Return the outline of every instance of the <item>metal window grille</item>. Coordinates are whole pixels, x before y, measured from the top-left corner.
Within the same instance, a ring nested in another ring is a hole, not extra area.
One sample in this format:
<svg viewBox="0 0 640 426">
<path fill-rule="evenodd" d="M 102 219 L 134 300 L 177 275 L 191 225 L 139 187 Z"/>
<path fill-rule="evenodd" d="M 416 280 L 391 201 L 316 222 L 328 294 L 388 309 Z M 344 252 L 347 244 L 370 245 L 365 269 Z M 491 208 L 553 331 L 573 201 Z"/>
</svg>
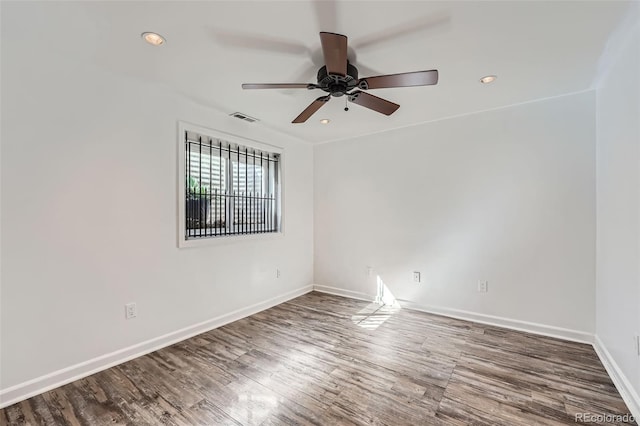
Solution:
<svg viewBox="0 0 640 426">
<path fill-rule="evenodd" d="M 280 158 L 279 154 L 260 150 L 187 131 L 185 137 L 185 236 L 186 240 L 221 236 L 278 232 L 280 227 L 279 164 Z"/>
</svg>

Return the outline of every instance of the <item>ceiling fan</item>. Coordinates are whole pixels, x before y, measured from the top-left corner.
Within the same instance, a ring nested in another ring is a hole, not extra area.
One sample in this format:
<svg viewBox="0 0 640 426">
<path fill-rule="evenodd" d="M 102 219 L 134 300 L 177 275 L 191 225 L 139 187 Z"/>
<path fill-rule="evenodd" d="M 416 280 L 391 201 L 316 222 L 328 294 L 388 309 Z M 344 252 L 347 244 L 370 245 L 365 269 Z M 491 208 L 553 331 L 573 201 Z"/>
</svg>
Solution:
<svg viewBox="0 0 640 426">
<path fill-rule="evenodd" d="M 328 32 L 321 32 L 320 36 L 324 60 L 326 65 L 320 68 L 317 74 L 317 84 L 311 83 L 255 84 L 242 84 L 242 89 L 320 89 L 329 94 L 319 97 L 308 106 L 292 123 L 304 123 L 317 111 L 333 97 L 340 97 L 346 95 L 349 101 L 389 116 L 396 111 L 400 105 L 362 91 L 372 89 L 435 85 L 438 80 L 438 70 L 421 71 L 377 76 L 358 79 L 358 69 L 347 60 L 347 36 Z"/>
</svg>

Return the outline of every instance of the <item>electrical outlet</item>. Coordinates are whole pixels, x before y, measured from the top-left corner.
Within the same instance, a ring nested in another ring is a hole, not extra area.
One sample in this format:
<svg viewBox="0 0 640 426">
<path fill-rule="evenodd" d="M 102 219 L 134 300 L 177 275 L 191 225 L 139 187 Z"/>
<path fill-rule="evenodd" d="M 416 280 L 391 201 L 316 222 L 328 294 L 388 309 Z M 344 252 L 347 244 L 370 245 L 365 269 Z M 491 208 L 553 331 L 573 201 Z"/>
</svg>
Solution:
<svg viewBox="0 0 640 426">
<path fill-rule="evenodd" d="M 489 292 L 488 291 L 488 281 L 478 281 L 478 292 L 483 293 Z"/>
<path fill-rule="evenodd" d="M 281 274 L 281 272 L 279 268 L 277 268 L 276 271 L 276 278 L 280 278 Z"/>
<path fill-rule="evenodd" d="M 128 319 L 136 318 L 137 316 L 137 308 L 136 303 L 129 303 L 125 305 L 125 318 Z"/>
<path fill-rule="evenodd" d="M 420 272 L 416 271 L 414 271 L 413 274 L 413 282 L 416 283 L 420 283 L 421 281 Z"/>
<path fill-rule="evenodd" d="M 373 267 L 369 266 L 366 269 L 366 273 L 368 277 L 374 276 L 373 275 Z"/>
</svg>

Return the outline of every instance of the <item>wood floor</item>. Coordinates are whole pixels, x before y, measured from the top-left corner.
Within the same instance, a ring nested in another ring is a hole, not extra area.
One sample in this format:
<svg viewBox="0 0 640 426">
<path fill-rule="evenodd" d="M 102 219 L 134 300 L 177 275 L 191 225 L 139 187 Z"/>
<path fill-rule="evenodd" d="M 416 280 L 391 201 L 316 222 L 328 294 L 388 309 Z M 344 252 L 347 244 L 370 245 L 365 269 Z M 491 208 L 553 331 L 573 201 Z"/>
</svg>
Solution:
<svg viewBox="0 0 640 426">
<path fill-rule="evenodd" d="M 576 414 L 594 416 L 588 424 L 625 424 L 613 417 L 603 420 L 602 415 L 628 415 L 628 410 L 590 346 L 402 309 L 386 308 L 364 302 L 313 292 L 268 310 L 0 410 L 0 425 L 65 425 L 289 425 L 306 424 L 329 425 L 544 425 L 575 424 Z"/>
</svg>

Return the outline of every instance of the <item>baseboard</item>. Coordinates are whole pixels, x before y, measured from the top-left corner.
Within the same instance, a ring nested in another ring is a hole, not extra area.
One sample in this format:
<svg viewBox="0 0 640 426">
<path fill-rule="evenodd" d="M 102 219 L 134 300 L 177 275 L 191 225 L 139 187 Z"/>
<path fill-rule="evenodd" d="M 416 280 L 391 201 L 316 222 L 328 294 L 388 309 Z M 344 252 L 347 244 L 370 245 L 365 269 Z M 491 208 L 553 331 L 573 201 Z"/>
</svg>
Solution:
<svg viewBox="0 0 640 426">
<path fill-rule="evenodd" d="M 593 344 L 593 334 L 588 332 L 579 331 L 542 324 L 489 315 L 443 307 L 439 307 L 419 304 L 408 300 L 396 299 L 402 307 L 443 316 L 511 329 L 551 337 L 582 343 Z M 322 285 L 314 284 L 313 287 L 315 291 L 327 293 L 345 297 L 368 301 L 374 300 L 375 296 L 360 292 Z"/>
<path fill-rule="evenodd" d="M 490 315 L 468 311 L 436 306 L 422 305 L 410 301 L 397 299 L 401 306 L 406 308 L 439 315 L 473 322 L 495 326 L 565 340 L 589 344 L 593 344 L 593 334 L 588 332 L 564 328 L 543 324 Z"/>
<path fill-rule="evenodd" d="M 173 332 L 92 359 L 33 379 L 0 391 L 0 409 L 34 396 L 125 362 L 179 342 L 189 338 L 254 314 L 307 293 L 313 290 L 313 285 L 308 285 L 261 302 Z"/>
<path fill-rule="evenodd" d="M 598 335 L 595 335 L 594 343 L 593 345 L 597 354 L 614 384 L 636 421 L 640 421 L 640 397 L 627 378 L 606 348 Z"/>
<path fill-rule="evenodd" d="M 365 293 L 348 290 L 335 287 L 313 284 L 313 290 L 316 291 L 329 294 L 345 297 L 360 300 L 371 302 L 375 299 L 375 295 L 370 295 Z"/>
</svg>

